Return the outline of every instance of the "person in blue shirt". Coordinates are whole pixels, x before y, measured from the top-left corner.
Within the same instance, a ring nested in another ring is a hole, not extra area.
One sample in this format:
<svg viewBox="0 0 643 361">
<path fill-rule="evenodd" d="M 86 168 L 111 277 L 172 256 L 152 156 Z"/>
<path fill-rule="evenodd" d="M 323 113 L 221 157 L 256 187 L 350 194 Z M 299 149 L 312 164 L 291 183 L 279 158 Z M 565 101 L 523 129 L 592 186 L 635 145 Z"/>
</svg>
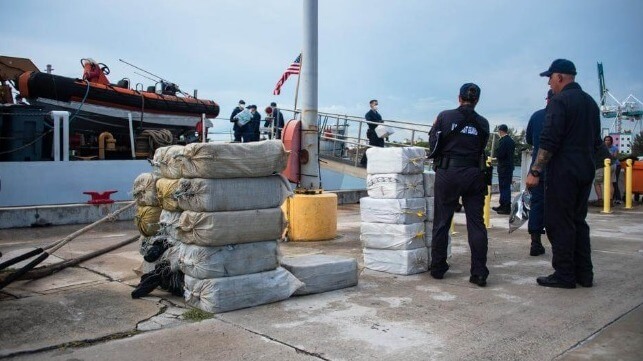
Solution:
<svg viewBox="0 0 643 361">
<path fill-rule="evenodd" d="M 544 228 L 544 182 L 539 182 L 538 185 L 530 189 L 531 197 L 530 209 L 528 223 L 528 232 L 531 238 L 530 256 L 538 256 L 545 253 L 545 249 L 542 244 L 541 239 L 541 235 L 545 233 Z M 533 114 L 529 121 L 526 132 L 526 142 L 533 146 L 532 160 L 531 165 L 535 162 L 539 147 L 540 141 L 539 141 L 546 115 L 546 109 L 540 109 Z M 546 100 L 548 102 L 553 95 L 553 91 L 549 89 Z M 545 177 L 545 171 L 543 171 L 540 176 L 544 181 Z"/>
<path fill-rule="evenodd" d="M 499 214 L 511 214 L 511 189 L 514 167 L 515 142 L 508 133 L 508 126 L 502 123 L 497 129 L 500 139 L 496 153 L 498 178 L 500 194 L 499 205 L 500 206 L 491 208 Z"/>
</svg>

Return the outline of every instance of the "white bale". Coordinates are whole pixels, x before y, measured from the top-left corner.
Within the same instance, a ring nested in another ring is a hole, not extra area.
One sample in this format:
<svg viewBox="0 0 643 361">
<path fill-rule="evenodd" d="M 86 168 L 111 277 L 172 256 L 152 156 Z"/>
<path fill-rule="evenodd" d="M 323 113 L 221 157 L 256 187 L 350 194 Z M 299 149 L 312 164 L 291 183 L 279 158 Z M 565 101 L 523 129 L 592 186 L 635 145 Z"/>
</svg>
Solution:
<svg viewBox="0 0 643 361">
<path fill-rule="evenodd" d="M 357 261 L 353 258 L 325 255 L 304 255 L 306 256 L 284 257 L 281 261 L 281 266 L 291 272 L 294 276 L 305 284 L 294 293 L 296 295 L 302 295 L 326 292 L 339 289 L 355 286 L 358 282 L 358 266 Z"/>
<path fill-rule="evenodd" d="M 201 280 L 185 275 L 185 289 L 184 296 L 187 304 L 207 312 L 220 313 L 280 301 L 288 298 L 304 284 L 284 268 L 280 267 L 275 270 L 252 274 Z"/>
<path fill-rule="evenodd" d="M 196 178 L 190 179 L 184 178 L 180 180 L 175 195 L 181 209 L 202 212 L 234 211 L 238 210 L 261 209 L 279 207 L 287 197 L 293 195 L 289 181 L 279 174 L 265 177 L 248 178 L 212 179 Z"/>
<path fill-rule="evenodd" d="M 285 149 L 281 140 L 268 140 L 259 142 L 241 143 L 192 143 L 186 146 L 183 155 L 182 173 L 184 178 L 229 178 L 262 177 L 282 172 L 286 166 L 288 158 L 288 153 Z"/>
<path fill-rule="evenodd" d="M 133 198 L 139 206 L 159 206 L 159 201 L 157 197 L 156 187 L 156 183 L 157 177 L 151 173 L 142 173 L 134 180 L 132 192 Z"/>
<path fill-rule="evenodd" d="M 426 158 L 425 149 L 418 147 L 391 147 L 387 148 L 373 147 L 366 150 L 367 160 L 367 173 L 372 174 L 390 173 L 413 174 L 421 174 L 424 170 L 424 162 Z"/>
<path fill-rule="evenodd" d="M 369 197 L 364 197 L 360 199 L 360 212 L 362 222 L 384 223 L 395 224 L 407 224 L 423 222 L 426 220 L 426 200 L 422 198 L 378 199 Z"/>
<path fill-rule="evenodd" d="M 285 220 L 280 207 L 266 209 L 222 212 L 204 212 L 184 211 L 181 215 L 178 226 L 178 239 L 184 243 L 205 246 L 221 246 L 231 244 L 246 243 L 270 240 L 280 239 L 285 226 Z"/>
<path fill-rule="evenodd" d="M 434 218 L 434 209 L 435 209 L 434 205 L 434 201 L 435 197 L 431 196 L 432 197 L 426 197 L 426 205 L 427 215 L 427 219 L 429 222 L 433 222 Z"/>
<path fill-rule="evenodd" d="M 409 224 L 400 224 L 370 223 L 362 222 L 361 227 L 360 240 L 365 248 L 392 250 L 408 250 L 426 247 L 425 238 L 425 226 L 424 222 Z"/>
<path fill-rule="evenodd" d="M 407 275 L 425 272 L 428 270 L 429 262 L 429 253 L 426 247 L 410 250 L 382 250 L 365 248 L 363 251 L 364 257 L 364 263 L 365 267 L 373 270 L 402 275 Z"/>
<path fill-rule="evenodd" d="M 367 174 L 367 191 L 369 196 L 373 198 L 384 199 L 407 198 L 413 198 L 424 197 L 423 175 L 419 174 L 401 174 L 392 173 L 388 174 Z"/>
<path fill-rule="evenodd" d="M 219 247 L 206 247 L 184 244 L 180 244 L 177 248 L 179 249 L 178 266 L 183 273 L 192 277 L 200 279 L 204 279 L 235 276 L 245 274 L 257 273 L 276 269 L 279 265 L 278 255 L 279 251 L 277 241 L 266 241 L 262 242 L 258 242 L 223 246 Z"/>
<path fill-rule="evenodd" d="M 174 241 L 178 240 L 177 230 L 180 218 L 182 211 L 170 211 L 163 209 L 160 215 L 159 224 L 160 228 L 158 233 L 166 235 Z"/>
<path fill-rule="evenodd" d="M 433 197 L 434 195 L 434 191 L 435 177 L 436 175 L 434 171 L 425 171 L 423 174 L 424 196 L 427 197 Z"/>
<path fill-rule="evenodd" d="M 180 145 L 173 145 L 170 146 L 158 148 L 155 152 L 153 160 L 153 164 L 158 165 L 162 177 L 170 179 L 179 179 L 182 177 L 181 168 L 182 162 L 181 158 L 185 147 Z"/>
</svg>

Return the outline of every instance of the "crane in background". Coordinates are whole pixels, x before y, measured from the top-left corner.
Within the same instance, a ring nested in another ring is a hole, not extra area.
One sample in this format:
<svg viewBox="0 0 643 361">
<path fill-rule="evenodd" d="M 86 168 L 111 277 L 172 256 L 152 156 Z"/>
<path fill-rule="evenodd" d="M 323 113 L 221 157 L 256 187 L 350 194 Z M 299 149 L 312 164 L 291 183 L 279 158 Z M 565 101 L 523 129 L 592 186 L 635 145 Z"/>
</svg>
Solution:
<svg viewBox="0 0 643 361">
<path fill-rule="evenodd" d="M 604 118 L 614 118 L 614 122 L 612 126 L 614 132 L 619 134 L 623 131 L 622 126 L 623 120 L 629 120 L 634 123 L 632 130 L 632 134 L 640 124 L 640 121 L 643 114 L 643 103 L 637 98 L 631 94 L 621 102 L 606 89 L 602 62 L 597 63 L 599 81 L 600 95 L 600 105 L 601 113 Z"/>
</svg>

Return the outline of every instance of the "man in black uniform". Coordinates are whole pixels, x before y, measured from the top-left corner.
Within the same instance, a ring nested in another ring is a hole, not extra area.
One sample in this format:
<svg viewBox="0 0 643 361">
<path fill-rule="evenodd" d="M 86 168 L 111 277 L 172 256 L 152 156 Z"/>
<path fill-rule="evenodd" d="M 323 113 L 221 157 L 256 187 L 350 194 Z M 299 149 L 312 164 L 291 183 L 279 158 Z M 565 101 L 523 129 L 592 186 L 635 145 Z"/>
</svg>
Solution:
<svg viewBox="0 0 643 361">
<path fill-rule="evenodd" d="M 499 189 L 500 193 L 499 206 L 492 209 L 499 214 L 511 214 L 511 189 L 514 167 L 515 142 L 508 133 L 508 126 L 502 123 L 497 129 L 500 138 L 496 154 Z"/>
<path fill-rule="evenodd" d="M 461 196 L 466 214 L 468 239 L 471 251 L 470 282 L 482 287 L 486 286 L 486 281 L 489 271 L 486 266 L 488 242 L 487 233 L 483 220 L 483 205 L 487 188 L 480 166 L 481 157 L 489 136 L 489 122 L 474 111 L 480 95 L 480 88 L 471 82 L 461 86 L 459 97 L 460 106 L 456 109 L 444 111 L 439 114 L 429 134 L 430 137 L 435 137 L 438 131 L 445 135 L 459 126 L 462 130 L 456 134 L 446 137 L 440 155 L 435 159 L 436 165 L 433 235 L 431 254 L 431 276 L 437 279 L 442 279 L 449 268 L 447 261 L 447 250 L 448 234 L 456 206 Z"/>
<path fill-rule="evenodd" d="M 537 283 L 544 287 L 575 288 L 577 283 L 584 287 L 591 287 L 593 283 L 593 268 L 591 258 L 589 227 L 585 220 L 587 214 L 588 200 L 594 175 L 594 155 L 601 145 L 600 132 L 600 114 L 598 106 L 589 94 L 585 93 L 575 81 L 576 69 L 571 60 L 557 59 L 551 65 L 549 69 L 539 75 L 549 78 L 549 85 L 555 94 L 546 107 L 546 118 L 540 138 L 540 146 L 536 158 L 530 169 L 526 184 L 528 188 L 538 185 L 541 170 L 546 169 L 545 188 L 545 228 L 552 246 L 554 274 L 537 278 Z"/>
<path fill-rule="evenodd" d="M 234 119 L 237 114 L 244 110 L 245 106 L 245 101 L 243 100 L 239 100 L 238 106 L 234 108 L 230 117 L 230 122 L 233 123 L 234 142 L 241 142 L 241 134 L 242 136 L 241 128 L 238 124 L 236 119 Z"/>
<path fill-rule="evenodd" d="M 368 123 L 368 127 L 366 135 L 369 141 L 369 145 L 379 147 L 384 147 L 384 138 L 379 138 L 374 129 L 379 125 L 376 123 L 383 123 L 382 118 L 378 111 L 378 101 L 374 99 L 369 102 L 370 109 L 365 115 L 365 120 L 372 122 L 376 124 Z M 367 161 L 366 153 L 365 151 L 360 163 L 362 166 L 366 167 Z"/>
</svg>

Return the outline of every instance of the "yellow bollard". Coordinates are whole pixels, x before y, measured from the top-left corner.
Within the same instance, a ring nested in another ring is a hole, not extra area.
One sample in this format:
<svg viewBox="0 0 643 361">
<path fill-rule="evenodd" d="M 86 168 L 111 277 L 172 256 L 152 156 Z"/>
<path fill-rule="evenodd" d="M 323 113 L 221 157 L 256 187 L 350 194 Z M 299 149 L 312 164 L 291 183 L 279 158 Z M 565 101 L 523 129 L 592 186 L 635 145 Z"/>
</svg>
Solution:
<svg viewBox="0 0 643 361">
<path fill-rule="evenodd" d="M 453 216 L 450 229 L 450 233 L 451 235 L 455 235 L 456 234 L 455 229 L 455 221 Z"/>
<path fill-rule="evenodd" d="M 603 209 L 601 213 L 611 213 L 611 186 L 612 188 L 611 181 L 611 160 L 608 158 L 604 158 L 604 173 L 603 196 Z"/>
<path fill-rule="evenodd" d="M 632 209 L 632 178 L 633 164 L 632 159 L 626 159 L 625 182 L 625 209 Z"/>
<path fill-rule="evenodd" d="M 487 229 L 491 228 L 490 218 L 491 202 L 491 186 L 488 186 L 487 194 L 485 197 L 485 201 L 483 211 L 483 217 L 484 223 Z M 491 166 L 491 157 L 487 157 L 487 166 Z"/>
</svg>

